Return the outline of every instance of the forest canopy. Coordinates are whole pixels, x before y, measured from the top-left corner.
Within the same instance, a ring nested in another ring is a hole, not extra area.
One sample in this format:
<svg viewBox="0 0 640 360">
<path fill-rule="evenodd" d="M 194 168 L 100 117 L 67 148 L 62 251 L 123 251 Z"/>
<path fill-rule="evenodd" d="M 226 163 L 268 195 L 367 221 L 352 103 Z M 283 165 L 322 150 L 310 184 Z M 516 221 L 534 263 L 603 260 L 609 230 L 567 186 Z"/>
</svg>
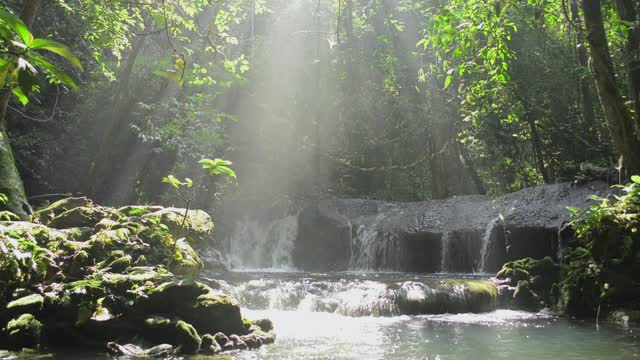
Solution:
<svg viewBox="0 0 640 360">
<path fill-rule="evenodd" d="M 169 174 L 198 183 L 197 206 L 210 209 L 221 195 L 274 204 L 284 198 L 340 196 L 396 200 L 422 200 L 466 194 L 501 194 L 530 186 L 598 175 L 613 183 L 640 170 L 639 103 L 638 4 L 630 0 L 601 1 L 491 0 L 364 0 L 196 0 L 110 1 L 78 0 L 4 0 L 0 10 L 1 156 L 0 192 L 8 196 L 7 207 L 20 215 L 29 212 L 28 198 L 52 193 L 83 194 L 108 204 L 179 201 L 162 180 Z M 238 177 L 211 177 L 197 165 L 202 158 L 223 158 L 233 161 Z"/>
</svg>

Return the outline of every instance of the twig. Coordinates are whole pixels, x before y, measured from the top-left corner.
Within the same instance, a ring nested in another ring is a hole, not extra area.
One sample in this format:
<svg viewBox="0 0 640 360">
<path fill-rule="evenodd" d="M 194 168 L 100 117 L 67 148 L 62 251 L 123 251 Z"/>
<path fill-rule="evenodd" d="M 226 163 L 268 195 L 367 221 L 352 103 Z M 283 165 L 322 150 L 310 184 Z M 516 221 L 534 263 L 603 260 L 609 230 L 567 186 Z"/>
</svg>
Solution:
<svg viewBox="0 0 640 360">
<path fill-rule="evenodd" d="M 8 105 L 8 108 L 25 118 L 36 122 L 44 123 L 51 122 L 54 118 L 58 103 L 59 95 L 59 90 L 56 86 L 56 96 L 54 106 L 51 115 L 46 119 L 41 119 L 32 117 L 11 106 L 12 105 Z"/>
</svg>

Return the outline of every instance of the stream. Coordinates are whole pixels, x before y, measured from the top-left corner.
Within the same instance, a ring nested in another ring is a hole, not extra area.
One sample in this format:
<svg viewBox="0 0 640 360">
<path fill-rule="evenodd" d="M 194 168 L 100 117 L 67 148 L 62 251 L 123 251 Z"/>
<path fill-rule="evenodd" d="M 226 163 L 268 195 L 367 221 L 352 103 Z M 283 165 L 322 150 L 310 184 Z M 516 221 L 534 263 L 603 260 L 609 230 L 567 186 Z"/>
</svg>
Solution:
<svg viewBox="0 0 640 360">
<path fill-rule="evenodd" d="M 640 359 L 639 329 L 624 329 L 603 324 L 598 329 L 593 322 L 572 320 L 555 316 L 546 312 L 537 313 L 500 309 L 484 313 L 432 314 L 414 315 L 402 314 L 397 305 L 407 296 L 419 301 L 425 292 L 433 294 L 434 285 L 450 279 L 451 275 L 430 275 L 399 273 L 311 273 L 267 272 L 231 272 L 225 281 L 242 303 L 245 316 L 252 318 L 269 318 L 273 320 L 278 336 L 276 343 L 255 351 L 233 355 L 238 359 L 493 359 Z M 483 278 L 478 275 L 460 274 L 456 277 L 463 280 Z M 407 284 L 413 284 L 413 290 L 407 288 Z"/>
</svg>

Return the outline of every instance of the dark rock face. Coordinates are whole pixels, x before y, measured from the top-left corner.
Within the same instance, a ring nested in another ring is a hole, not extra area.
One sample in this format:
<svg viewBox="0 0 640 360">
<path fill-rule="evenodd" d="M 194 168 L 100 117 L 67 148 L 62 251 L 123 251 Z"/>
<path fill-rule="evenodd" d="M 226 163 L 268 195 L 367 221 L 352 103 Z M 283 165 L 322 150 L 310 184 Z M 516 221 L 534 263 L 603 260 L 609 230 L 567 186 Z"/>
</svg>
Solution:
<svg viewBox="0 0 640 360">
<path fill-rule="evenodd" d="M 337 270 L 346 270 L 349 263 L 349 240 L 351 236 L 351 229 L 346 218 L 342 217 L 336 212 L 322 206 L 305 208 L 300 214 L 298 220 L 298 226 L 299 232 L 293 256 L 296 267 L 312 271 L 320 271 L 328 269 Z"/>
<path fill-rule="evenodd" d="M 578 187 L 568 183 L 534 187 L 493 199 L 482 196 L 462 196 L 443 200 L 409 203 L 399 203 L 371 200 L 343 199 L 323 200 L 304 209 L 299 215 L 298 232 L 293 255 L 295 265 L 298 269 L 313 271 L 330 271 L 352 269 L 385 270 L 420 272 L 497 272 L 505 262 L 527 257 L 541 259 L 548 256 L 556 260 L 560 251 L 559 230 L 569 218 L 568 206 L 583 208 L 592 203 L 588 196 L 595 194 L 606 195 L 609 190 L 605 183 L 597 182 Z"/>
</svg>

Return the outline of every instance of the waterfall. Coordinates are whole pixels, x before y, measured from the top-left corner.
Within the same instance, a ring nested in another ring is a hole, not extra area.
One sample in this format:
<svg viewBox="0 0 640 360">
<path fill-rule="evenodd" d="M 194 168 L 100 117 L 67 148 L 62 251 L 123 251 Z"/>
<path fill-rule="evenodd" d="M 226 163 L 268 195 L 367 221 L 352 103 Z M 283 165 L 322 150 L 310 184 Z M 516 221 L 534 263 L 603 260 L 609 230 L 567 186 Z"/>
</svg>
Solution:
<svg viewBox="0 0 640 360">
<path fill-rule="evenodd" d="M 387 270 L 394 269 L 398 263 L 399 251 L 398 237 L 394 233 L 382 231 L 378 225 L 384 220 L 384 216 L 381 214 L 376 217 L 374 221 L 369 223 L 359 225 L 356 230 L 355 235 L 351 236 L 349 270 Z"/>
<path fill-rule="evenodd" d="M 491 256 L 491 252 L 495 246 L 494 242 L 496 237 L 495 234 L 496 225 L 499 223 L 500 219 L 498 216 L 488 223 L 487 227 L 485 228 L 485 232 L 482 239 L 482 246 L 480 256 L 479 272 L 485 273 L 490 271 L 487 267 Z"/>
<path fill-rule="evenodd" d="M 442 236 L 441 249 L 441 257 L 440 272 L 443 273 L 449 272 L 449 261 L 450 253 L 449 255 L 450 244 L 450 240 L 451 236 L 449 232 L 445 232 Z"/>
<path fill-rule="evenodd" d="M 382 244 L 378 239 L 378 230 L 373 226 L 369 226 L 361 225 L 357 228 L 355 236 L 352 237 L 351 242 L 351 254 L 349 268 L 354 269 L 368 270 L 376 268 L 376 254 Z"/>
<path fill-rule="evenodd" d="M 229 256 L 231 260 L 232 267 L 238 269 L 257 269 L 261 268 L 284 269 L 293 269 L 292 253 L 298 230 L 298 220 L 297 215 L 292 215 L 266 223 L 247 219 L 238 223 L 230 239 Z"/>
</svg>

